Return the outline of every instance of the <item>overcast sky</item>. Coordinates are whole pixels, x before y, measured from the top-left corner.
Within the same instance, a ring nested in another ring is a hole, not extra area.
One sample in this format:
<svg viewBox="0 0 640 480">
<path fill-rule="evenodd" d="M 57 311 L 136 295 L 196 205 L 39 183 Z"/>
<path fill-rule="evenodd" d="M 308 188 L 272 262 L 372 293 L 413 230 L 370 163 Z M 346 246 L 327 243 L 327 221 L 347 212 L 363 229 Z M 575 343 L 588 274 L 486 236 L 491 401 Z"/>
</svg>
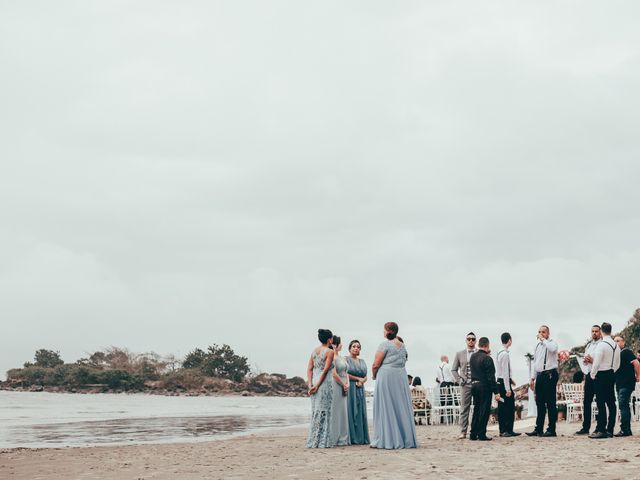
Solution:
<svg viewBox="0 0 640 480">
<path fill-rule="evenodd" d="M 320 326 L 363 342 L 363 356 L 370 364 L 385 321 L 398 321 L 409 352 L 408 370 L 432 384 L 439 355 L 461 349 L 469 329 L 496 341 L 504 329 L 513 332 L 516 380 L 525 380 L 523 353 L 533 350 L 538 324 L 547 322 L 562 347 L 568 348 L 587 339 L 591 323 L 609 321 L 619 330 L 640 304 L 640 122 L 640 35 L 638 2 L 397 2 L 203 1 L 2 2 L 0 9 L 0 317 L 2 323 L 1 372 L 31 359 L 36 348 L 55 348 L 68 362 L 109 345 L 180 355 L 212 343 L 229 343 L 258 370 L 303 375 Z"/>
</svg>

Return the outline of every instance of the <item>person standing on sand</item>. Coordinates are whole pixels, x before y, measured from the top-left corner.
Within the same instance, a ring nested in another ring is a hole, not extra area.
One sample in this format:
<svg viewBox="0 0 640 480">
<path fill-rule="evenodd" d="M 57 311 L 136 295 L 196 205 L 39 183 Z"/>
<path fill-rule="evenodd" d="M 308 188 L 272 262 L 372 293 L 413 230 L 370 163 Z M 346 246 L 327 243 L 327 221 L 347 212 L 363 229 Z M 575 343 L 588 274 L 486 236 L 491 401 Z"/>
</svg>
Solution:
<svg viewBox="0 0 640 480">
<path fill-rule="evenodd" d="M 307 375 L 308 393 L 311 397 L 312 413 L 307 443 L 307 448 L 331 448 L 330 433 L 331 411 L 333 396 L 333 383 L 326 378 L 333 366 L 334 352 L 331 348 L 333 337 L 332 331 L 325 329 L 318 329 L 318 338 L 321 344 L 314 349 L 308 363 Z"/>
<path fill-rule="evenodd" d="M 461 387 L 461 407 L 460 414 L 461 432 L 458 438 L 465 439 L 467 434 L 469 419 L 469 414 L 472 400 L 471 389 L 470 358 L 477 351 L 476 346 L 476 336 L 473 332 L 469 332 L 466 337 L 466 347 L 464 350 L 457 352 L 454 358 L 452 366 L 452 374 L 455 380 Z"/>
<path fill-rule="evenodd" d="M 501 399 L 495 377 L 496 372 L 494 362 L 490 355 L 490 343 L 487 337 L 481 337 L 478 343 L 479 349 L 471 358 L 470 363 L 472 396 L 474 403 L 474 409 L 469 440 L 488 441 L 493 439 L 486 435 L 487 424 L 489 419 L 492 400 L 492 393 L 495 394 L 496 400 L 500 401 Z"/>
<path fill-rule="evenodd" d="M 357 340 L 352 340 L 349 345 L 349 350 L 350 356 L 346 358 L 348 365 L 347 373 L 349 378 L 348 409 L 349 433 L 351 444 L 366 445 L 370 443 L 368 426 L 367 413 L 366 398 L 364 386 L 367 380 L 367 367 L 365 361 L 359 358 L 361 351 L 361 343 Z"/>
<path fill-rule="evenodd" d="M 349 389 L 349 380 L 347 372 L 348 366 L 347 361 L 339 355 L 342 348 L 340 336 L 334 335 L 332 341 L 332 347 L 334 351 L 334 364 L 332 384 L 333 392 L 333 398 L 331 412 L 330 432 L 331 446 L 343 446 L 350 445 L 349 434 L 349 427 L 347 407 L 347 397 Z"/>
<path fill-rule="evenodd" d="M 595 394 L 595 384 L 590 375 L 592 369 L 593 357 L 597 346 L 601 339 L 601 330 L 599 325 L 593 325 L 591 329 L 591 336 L 592 340 L 588 343 L 585 349 L 583 360 L 584 375 L 583 418 L 582 428 L 576 432 L 576 435 L 587 435 L 590 433 L 592 418 L 592 405 Z"/>
<path fill-rule="evenodd" d="M 398 326 L 395 322 L 389 322 L 384 325 L 384 335 L 387 339 L 378 347 L 372 367 L 372 377 L 376 382 L 374 394 L 373 417 L 374 431 L 371 444 L 373 448 L 393 449 L 404 448 L 416 448 L 418 444 L 413 417 L 413 409 L 405 365 L 408 356 L 404 343 L 397 338 Z"/>
<path fill-rule="evenodd" d="M 593 359 L 592 370 L 590 374 L 592 379 L 595 380 L 595 387 L 596 401 L 598 409 L 596 431 L 588 438 L 597 439 L 612 438 L 616 420 L 617 412 L 615 393 L 615 373 L 618 369 L 620 365 L 620 350 L 617 345 L 611 337 L 612 328 L 611 324 L 605 322 L 601 325 L 602 339 L 595 350 Z"/>
<path fill-rule="evenodd" d="M 557 407 L 557 395 L 556 388 L 559 376 L 558 371 L 558 346 L 556 342 L 550 339 L 550 330 L 548 326 L 544 325 L 539 327 L 537 338 L 538 342 L 534 352 L 532 375 L 530 386 L 535 393 L 535 400 L 537 411 L 536 428 L 531 432 L 527 432 L 527 436 L 556 437 Z M 548 427 L 546 433 L 544 429 L 544 423 L 548 411 Z"/>
<path fill-rule="evenodd" d="M 520 433 L 513 432 L 515 416 L 515 394 L 513 390 L 515 383 L 512 378 L 512 373 L 509 348 L 512 346 L 512 338 L 510 333 L 506 332 L 501 335 L 501 341 L 504 348 L 497 354 L 496 361 L 496 375 L 500 395 L 504 401 L 498 403 L 498 414 L 500 437 L 508 437 L 519 436 Z"/>
<path fill-rule="evenodd" d="M 620 366 L 615 374 L 616 378 L 616 387 L 620 413 L 620 432 L 614 435 L 617 437 L 631 436 L 631 415 L 630 402 L 632 394 L 635 390 L 636 382 L 640 381 L 640 363 L 631 350 L 625 347 L 625 339 L 619 335 L 614 339 L 620 350 Z"/>
<path fill-rule="evenodd" d="M 447 355 L 442 355 L 440 358 L 440 364 L 437 369 L 436 374 L 436 382 L 440 388 L 446 387 L 453 386 L 455 382 L 450 365 L 449 364 L 449 359 Z"/>
</svg>

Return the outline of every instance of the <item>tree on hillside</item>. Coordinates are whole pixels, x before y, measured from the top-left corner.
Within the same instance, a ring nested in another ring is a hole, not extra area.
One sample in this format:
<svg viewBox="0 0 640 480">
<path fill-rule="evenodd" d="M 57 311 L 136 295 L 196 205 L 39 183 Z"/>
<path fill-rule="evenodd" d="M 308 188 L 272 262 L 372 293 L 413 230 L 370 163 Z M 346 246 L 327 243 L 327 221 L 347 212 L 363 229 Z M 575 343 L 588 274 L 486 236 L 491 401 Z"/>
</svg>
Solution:
<svg viewBox="0 0 640 480">
<path fill-rule="evenodd" d="M 183 364 L 183 368 L 198 368 L 207 376 L 230 379 L 234 381 L 242 381 L 250 369 L 247 357 L 236 355 L 232 348 L 228 345 L 219 346 L 213 343 L 205 352 L 197 348 L 186 356 Z"/>
<path fill-rule="evenodd" d="M 24 364 L 25 367 L 34 366 L 45 368 L 54 368 L 57 366 L 65 364 L 61 357 L 59 351 L 56 351 L 44 349 L 40 349 L 35 352 L 34 359 L 36 363 L 32 364 L 28 362 Z"/>
</svg>

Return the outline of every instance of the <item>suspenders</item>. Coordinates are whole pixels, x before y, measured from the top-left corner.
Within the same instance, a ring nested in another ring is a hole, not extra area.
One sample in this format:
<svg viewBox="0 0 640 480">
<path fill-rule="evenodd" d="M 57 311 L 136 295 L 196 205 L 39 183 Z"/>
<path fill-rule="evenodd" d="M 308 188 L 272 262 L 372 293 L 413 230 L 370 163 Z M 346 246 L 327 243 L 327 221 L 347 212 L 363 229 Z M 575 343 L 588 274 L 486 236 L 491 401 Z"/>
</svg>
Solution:
<svg viewBox="0 0 640 480">
<path fill-rule="evenodd" d="M 615 358 L 615 352 L 617 348 L 617 344 L 614 346 L 613 347 L 610 343 L 603 340 L 603 342 L 607 344 L 611 349 L 612 347 L 612 356 L 611 365 L 611 369 L 613 369 Z"/>
<path fill-rule="evenodd" d="M 548 351 L 546 347 L 545 348 L 542 342 L 540 342 L 536 347 L 536 352 L 538 348 L 538 347 L 542 345 L 545 349 L 545 355 L 544 360 L 543 371 L 547 370 L 546 369 Z"/>
</svg>

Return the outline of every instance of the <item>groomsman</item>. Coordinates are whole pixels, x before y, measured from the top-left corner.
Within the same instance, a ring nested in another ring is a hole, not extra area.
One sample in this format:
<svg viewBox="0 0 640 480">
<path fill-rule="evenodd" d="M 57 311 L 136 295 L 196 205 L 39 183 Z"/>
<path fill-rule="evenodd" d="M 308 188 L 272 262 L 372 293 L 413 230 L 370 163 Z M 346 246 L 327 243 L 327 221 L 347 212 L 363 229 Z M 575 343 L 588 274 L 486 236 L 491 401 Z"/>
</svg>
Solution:
<svg viewBox="0 0 640 480">
<path fill-rule="evenodd" d="M 597 346 L 594 354 L 592 368 L 590 375 L 595 382 L 596 401 L 598 409 L 596 431 L 588 438 L 600 439 L 613 437 L 613 433 L 617 414 L 615 391 L 615 373 L 618 369 L 620 365 L 620 350 L 615 342 L 611 337 L 612 328 L 611 324 L 605 322 L 601 325 L 602 339 Z"/>
<path fill-rule="evenodd" d="M 501 397 L 498 391 L 498 386 L 495 379 L 496 372 L 494 362 L 490 355 L 490 346 L 488 338 L 482 336 L 478 342 L 479 350 L 472 355 L 470 359 L 471 385 L 474 404 L 474 410 L 469 438 L 472 440 L 487 441 L 492 439 L 486 435 L 486 429 L 490 414 L 492 399 L 492 393 L 495 394 L 496 400 L 500 401 Z"/>
<path fill-rule="evenodd" d="M 472 397 L 471 390 L 470 358 L 477 351 L 476 346 L 476 336 L 473 332 L 469 332 L 466 336 L 466 348 L 456 353 L 453 362 L 451 370 L 456 383 L 461 386 L 461 412 L 460 416 L 461 424 L 461 433 L 458 439 L 465 439 L 467 433 L 469 421 L 469 415 Z"/>
<path fill-rule="evenodd" d="M 453 376 L 451 367 L 449 365 L 449 359 L 447 355 L 443 355 L 439 358 L 441 362 L 437 369 L 436 376 L 436 381 L 442 389 L 443 387 L 454 386 L 455 380 Z"/>
<path fill-rule="evenodd" d="M 615 374 L 616 380 L 616 388 L 620 413 L 620 432 L 614 435 L 617 437 L 631 436 L 631 414 L 630 403 L 632 395 L 635 390 L 636 383 L 640 378 L 640 363 L 631 350 L 625 347 L 625 339 L 619 335 L 614 339 L 620 350 L 620 365 Z"/>
<path fill-rule="evenodd" d="M 527 432 L 527 436 L 556 437 L 557 408 L 556 399 L 556 388 L 558 380 L 558 344 L 550 339 L 550 331 L 548 326 L 543 325 L 539 327 L 537 338 L 538 342 L 535 348 L 533 361 L 534 365 L 530 386 L 534 390 L 537 412 L 536 426 L 533 432 Z M 546 433 L 544 429 L 544 421 L 548 411 L 548 427 Z"/>
<path fill-rule="evenodd" d="M 514 426 L 515 408 L 515 395 L 512 387 L 516 385 L 512 378 L 512 374 L 509 349 L 512 344 L 512 337 L 507 331 L 501 335 L 501 341 L 504 348 L 497 354 L 496 361 L 496 374 L 499 393 L 503 401 L 498 403 L 498 416 L 500 435 L 502 437 L 511 437 L 521 435 L 513 431 Z"/>
<path fill-rule="evenodd" d="M 594 325 L 591 329 L 591 336 L 592 340 L 588 343 L 585 349 L 585 354 L 583 358 L 585 379 L 584 380 L 583 415 L 583 419 L 582 428 L 575 433 L 579 435 L 589 434 L 591 426 L 592 416 L 591 412 L 593 400 L 595 395 L 595 385 L 594 380 L 590 376 L 592 368 L 593 358 L 596 348 L 601 339 L 601 329 L 599 325 Z"/>
</svg>

